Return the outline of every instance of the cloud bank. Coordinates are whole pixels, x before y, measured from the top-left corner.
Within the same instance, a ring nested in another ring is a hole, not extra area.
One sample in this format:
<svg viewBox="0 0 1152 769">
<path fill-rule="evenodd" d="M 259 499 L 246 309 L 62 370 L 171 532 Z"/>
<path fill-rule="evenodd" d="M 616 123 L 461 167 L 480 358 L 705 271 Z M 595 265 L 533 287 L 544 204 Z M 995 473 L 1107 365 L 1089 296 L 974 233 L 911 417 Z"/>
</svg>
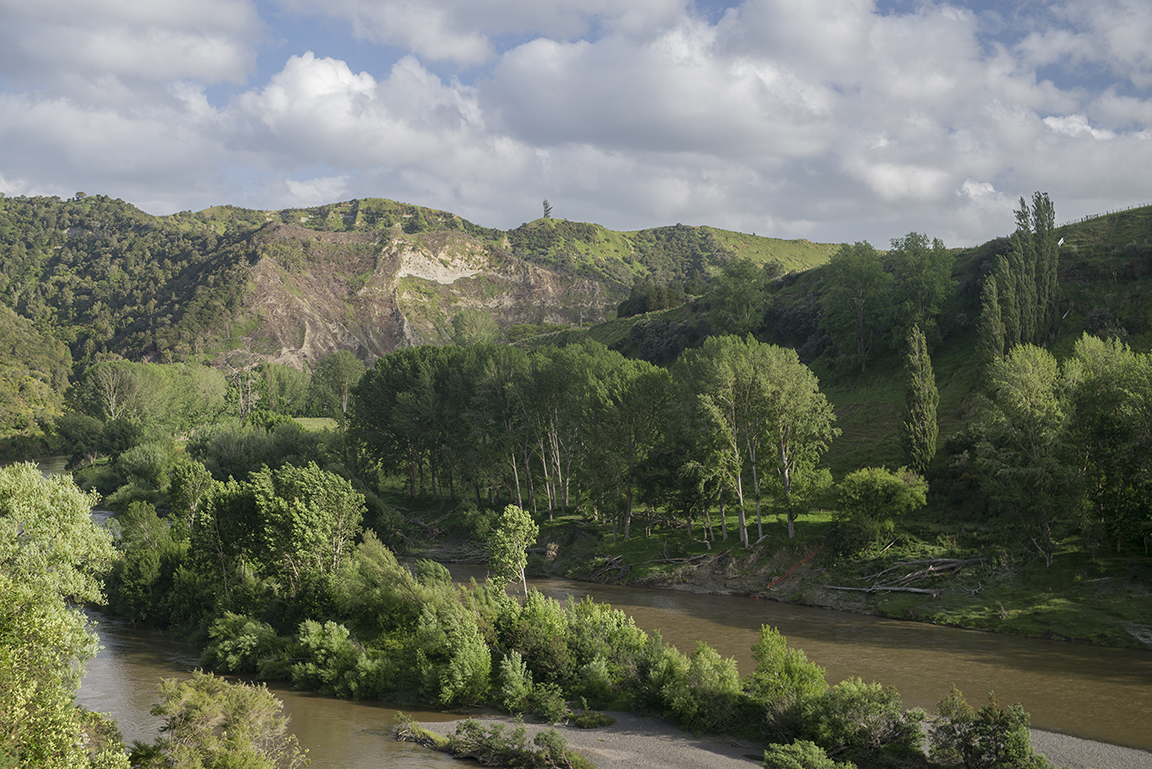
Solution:
<svg viewBox="0 0 1152 769">
<path fill-rule="evenodd" d="M 1061 220 L 1152 201 L 1145 170 L 1152 166 L 1152 6 L 1133 0 L 1023 4 L 1013 14 L 963 4 L 829 0 L 811 3 L 765 0 L 719 5 L 676 0 L 527 2 L 523 0 L 277 0 L 183 0 L 20 3 L 0 0 L 0 189 L 9 194 L 105 193 L 160 214 L 224 203 L 270 209 L 376 195 L 451 210 L 483 225 L 507 228 L 540 216 L 543 197 L 552 201 L 555 216 L 631 229 L 679 222 L 830 242 L 869 240 L 878 245 L 915 230 L 963 246 L 1008 233 L 1018 198 L 1047 190 Z"/>
</svg>

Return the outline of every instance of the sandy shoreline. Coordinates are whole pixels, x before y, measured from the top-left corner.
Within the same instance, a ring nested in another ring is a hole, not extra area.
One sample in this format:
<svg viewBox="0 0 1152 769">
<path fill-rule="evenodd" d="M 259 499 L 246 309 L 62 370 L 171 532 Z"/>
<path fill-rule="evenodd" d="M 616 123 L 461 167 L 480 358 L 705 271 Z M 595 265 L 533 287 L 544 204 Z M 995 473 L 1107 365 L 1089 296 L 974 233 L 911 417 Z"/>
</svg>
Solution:
<svg viewBox="0 0 1152 769">
<path fill-rule="evenodd" d="M 763 746 L 754 742 L 728 737 L 709 736 L 698 738 L 661 719 L 628 713 L 611 713 L 617 720 L 612 726 L 595 729 L 582 729 L 568 725 L 556 726 L 571 748 L 581 753 L 600 769 L 747 769 L 763 762 Z M 1072 769 L 1152 769 L 1152 753 L 1095 742 L 1055 733 L 1032 730 L 1033 744 L 1037 752 L 1047 757 L 1054 766 Z M 423 727 L 440 734 L 448 734 L 454 731 L 458 721 L 422 723 Z M 529 737 L 548 726 L 525 723 Z M 476 720 L 483 722 L 512 723 L 512 719 L 485 717 Z"/>
</svg>

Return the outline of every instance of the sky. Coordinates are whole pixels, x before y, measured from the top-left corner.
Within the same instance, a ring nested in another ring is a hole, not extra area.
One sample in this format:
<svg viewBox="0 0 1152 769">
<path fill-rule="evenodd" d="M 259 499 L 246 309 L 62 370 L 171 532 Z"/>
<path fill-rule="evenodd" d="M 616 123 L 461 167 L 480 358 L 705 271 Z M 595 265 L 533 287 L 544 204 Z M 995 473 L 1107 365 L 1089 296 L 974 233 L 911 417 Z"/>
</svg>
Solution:
<svg viewBox="0 0 1152 769">
<path fill-rule="evenodd" d="M 907 0 L 76 0 L 0 0 L 0 192 L 10 195 L 106 194 L 158 215 L 225 204 L 271 211 L 375 196 L 451 211 L 483 226 L 509 229 L 540 217 L 546 198 L 555 217 L 629 230 L 680 223 L 831 243 L 866 240 L 879 247 L 912 231 L 940 238 L 949 246 L 975 245 L 1012 231 L 1020 197 L 1048 192 L 1059 223 L 1152 201 L 1152 6 L 1148 0 L 959 0 L 953 3 Z"/>
</svg>

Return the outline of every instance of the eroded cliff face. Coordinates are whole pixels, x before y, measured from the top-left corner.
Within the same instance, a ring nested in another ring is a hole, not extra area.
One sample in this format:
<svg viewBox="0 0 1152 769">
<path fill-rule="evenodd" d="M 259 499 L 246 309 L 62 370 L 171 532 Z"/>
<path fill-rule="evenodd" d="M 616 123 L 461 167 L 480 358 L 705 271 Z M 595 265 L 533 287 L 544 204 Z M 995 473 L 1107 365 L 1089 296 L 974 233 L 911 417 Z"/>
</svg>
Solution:
<svg viewBox="0 0 1152 769">
<path fill-rule="evenodd" d="M 604 321 L 622 297 L 622 290 L 590 279 L 561 274 L 530 264 L 460 231 L 408 235 L 397 232 L 343 233 L 320 232 L 279 224 L 264 231 L 255 246 L 259 257 L 250 272 L 246 306 L 250 314 L 245 334 L 239 341 L 264 360 L 308 369 L 336 350 L 349 348 L 368 363 L 402 346 L 449 343 L 453 318 L 463 310 L 477 310 L 490 314 L 502 331 L 519 324 L 575 324 Z"/>
</svg>

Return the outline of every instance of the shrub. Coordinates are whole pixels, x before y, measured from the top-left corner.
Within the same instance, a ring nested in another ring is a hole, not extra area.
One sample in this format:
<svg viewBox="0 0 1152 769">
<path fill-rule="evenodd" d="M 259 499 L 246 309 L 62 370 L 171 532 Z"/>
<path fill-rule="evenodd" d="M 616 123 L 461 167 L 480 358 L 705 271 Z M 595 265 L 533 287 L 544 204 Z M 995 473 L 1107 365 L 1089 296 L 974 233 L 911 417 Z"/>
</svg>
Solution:
<svg viewBox="0 0 1152 769">
<path fill-rule="evenodd" d="M 452 578 L 450 572 L 443 564 L 427 559 L 420 559 L 414 564 L 413 573 L 416 581 L 422 585 L 428 587 L 446 586 L 452 584 Z"/>
<path fill-rule="evenodd" d="M 756 709 L 761 720 L 764 734 L 771 739 L 790 739 L 799 732 L 801 718 L 807 703 L 823 695 L 828 689 L 823 668 L 808 661 L 802 649 L 788 649 L 785 637 L 772 627 L 762 625 L 759 640 L 751 649 L 758 668 L 744 680 L 744 689 Z"/>
<path fill-rule="evenodd" d="M 578 674 L 577 694 L 590 700 L 597 705 L 602 705 L 613 702 L 619 698 L 620 694 L 616 679 L 610 671 L 609 666 L 603 657 L 597 656 L 594 660 L 581 667 Z"/>
<path fill-rule="evenodd" d="M 961 767 L 968 769 L 1047 769 L 1051 766 L 1044 757 L 1034 754 L 1032 749 L 1028 715 L 1017 702 L 1003 710 L 991 692 L 988 703 L 977 712 L 968 704 L 959 690 L 954 686 L 949 693 L 938 702 L 930 755 L 939 765 Z"/>
<path fill-rule="evenodd" d="M 837 491 L 839 509 L 836 515 L 835 535 L 838 553 L 849 555 L 864 551 L 882 537 L 890 536 L 894 530 L 894 519 L 926 504 L 927 485 L 919 476 L 903 467 L 895 473 L 884 468 L 870 467 L 852 472 L 844 478 Z"/>
<path fill-rule="evenodd" d="M 260 671 L 262 664 L 270 657 L 281 655 L 286 650 L 287 640 L 279 637 L 271 626 L 248 617 L 228 612 L 214 622 L 209 631 L 210 641 L 201 654 L 200 665 L 225 673 L 254 674 Z"/>
<path fill-rule="evenodd" d="M 532 711 L 542 722 L 552 724 L 564 720 L 570 712 L 566 703 L 563 692 L 559 686 L 553 683 L 546 682 L 533 685 L 531 699 Z"/>
<path fill-rule="evenodd" d="M 283 704 L 262 686 L 229 683 L 223 679 L 196 671 L 190 680 L 165 679 L 161 686 L 163 701 L 152 709 L 152 713 L 165 718 L 162 735 L 153 746 L 134 745 L 132 760 L 133 766 L 142 767 L 242 766 L 248 769 L 293 769 L 307 765 L 308 760 L 287 727 L 288 718 L 281 713 Z"/>
<path fill-rule="evenodd" d="M 347 674 L 355 667 L 360 650 L 352 641 L 348 630 L 345 626 L 331 621 L 321 624 L 313 620 L 306 620 L 300 626 L 298 637 L 299 651 L 304 660 L 291 666 L 292 681 L 296 687 L 316 691 L 323 694 L 350 696 Z"/>
<path fill-rule="evenodd" d="M 499 668 L 500 684 L 499 705 L 507 712 L 519 715 L 529 708 L 533 686 L 532 677 L 519 652 L 513 650 L 500 661 Z"/>
<path fill-rule="evenodd" d="M 763 766 L 767 769 L 855 769 L 855 764 L 848 762 L 837 762 L 827 756 L 825 750 L 812 742 L 804 740 L 799 740 L 790 744 L 772 744 L 765 752 Z"/>
<path fill-rule="evenodd" d="M 568 618 L 563 606 L 558 601 L 546 597 L 535 590 L 531 590 L 519 611 L 503 612 L 499 619 L 498 633 L 503 647 L 517 650 L 521 653 L 532 671 L 534 679 L 539 682 L 550 682 L 569 687 L 574 681 L 574 666 L 568 643 Z"/>
<path fill-rule="evenodd" d="M 426 699 L 446 707 L 475 704 L 483 701 L 490 685 L 491 659 L 489 648 L 478 630 L 474 615 L 455 600 L 444 600 L 431 603 L 425 606 L 417 623 L 415 636 L 416 662 L 422 679 L 421 692 Z"/>
<path fill-rule="evenodd" d="M 586 709 L 581 712 L 572 716 L 571 721 L 573 725 L 583 729 L 589 729 L 609 726 L 617 722 L 614 717 L 599 711 Z M 586 707 L 586 702 L 582 704 Z"/>
<path fill-rule="evenodd" d="M 667 708 L 682 727 L 698 735 L 704 732 L 722 730 L 734 724 L 740 693 L 740 684 L 734 659 L 721 658 L 719 653 L 703 642 L 699 642 L 691 655 L 686 660 L 673 649 L 665 658 L 664 680 L 661 689 L 661 694 Z"/>
<path fill-rule="evenodd" d="M 858 678 L 849 678 L 811 702 L 806 711 L 801 737 L 812 741 L 834 756 L 843 755 L 858 761 L 873 763 L 883 754 L 891 757 L 920 756 L 924 740 L 922 725 L 926 714 L 919 708 L 903 712 L 898 692 L 892 687 L 885 688 L 876 683 L 867 684 Z"/>
<path fill-rule="evenodd" d="M 470 718 L 459 723 L 452 735 L 443 738 L 421 727 L 405 714 L 399 712 L 396 717 L 397 725 L 397 739 L 416 743 L 448 753 L 456 758 L 471 758 L 486 766 L 509 766 L 545 769 L 594 769 L 592 764 L 567 748 L 567 743 L 561 735 L 552 729 L 539 732 L 530 744 L 527 738 L 527 730 L 519 721 L 509 733 L 504 724 L 493 724 L 486 730 L 482 724 Z"/>
</svg>

